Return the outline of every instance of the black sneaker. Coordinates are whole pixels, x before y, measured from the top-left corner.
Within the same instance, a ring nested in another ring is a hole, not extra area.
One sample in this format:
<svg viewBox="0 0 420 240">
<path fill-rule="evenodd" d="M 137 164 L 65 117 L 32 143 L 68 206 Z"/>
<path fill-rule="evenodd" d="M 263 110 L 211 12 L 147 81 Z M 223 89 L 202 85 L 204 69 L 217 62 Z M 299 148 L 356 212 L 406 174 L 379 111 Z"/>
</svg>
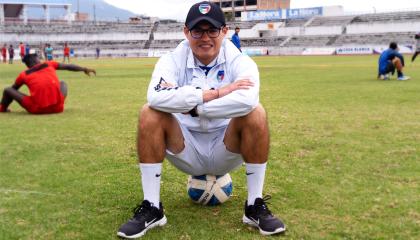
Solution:
<svg viewBox="0 0 420 240">
<path fill-rule="evenodd" d="M 121 226 L 117 233 L 118 236 L 124 238 L 138 238 L 144 235 L 148 230 L 157 226 L 162 226 L 167 223 L 167 219 L 165 215 L 164 215 L 162 203 L 160 203 L 160 209 L 152 205 L 148 200 L 145 200 L 133 210 L 134 214 L 133 218 L 128 221 L 128 222 Z"/>
<path fill-rule="evenodd" d="M 269 195 L 263 198 L 265 199 L 257 198 L 255 201 L 254 205 L 247 206 L 247 200 L 245 203 L 245 213 L 243 217 L 243 223 L 259 228 L 261 235 L 270 235 L 285 232 L 286 228 L 282 221 L 273 215 L 267 207 L 265 202 L 271 198 Z"/>
</svg>

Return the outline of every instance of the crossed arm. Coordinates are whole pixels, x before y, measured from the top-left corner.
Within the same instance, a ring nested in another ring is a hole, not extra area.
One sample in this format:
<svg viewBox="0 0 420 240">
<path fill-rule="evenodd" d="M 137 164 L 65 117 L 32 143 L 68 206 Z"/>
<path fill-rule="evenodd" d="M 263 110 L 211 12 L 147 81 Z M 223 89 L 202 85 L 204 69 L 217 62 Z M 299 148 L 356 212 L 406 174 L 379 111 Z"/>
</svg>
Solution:
<svg viewBox="0 0 420 240">
<path fill-rule="evenodd" d="M 251 80 L 247 79 L 241 79 L 227 85 L 219 89 L 216 89 L 204 90 L 202 94 L 203 94 L 203 103 L 209 102 L 216 99 L 221 98 L 233 92 L 234 91 L 244 89 L 249 89 L 249 88 L 254 86 L 254 84 Z M 198 117 L 198 108 L 197 110 L 198 105 L 189 111 L 184 113 L 185 114 L 189 114 L 194 117 Z M 171 88 L 175 87 L 173 84 L 164 82 L 166 83 L 161 84 L 161 87 L 167 88 Z"/>
<path fill-rule="evenodd" d="M 247 89 L 254 86 L 254 83 L 252 82 L 248 79 L 241 79 L 225 86 L 219 89 L 215 89 L 205 90 L 203 92 L 203 102 L 208 102 L 225 96 L 231 93 L 236 90 Z M 164 83 L 160 86 L 170 88 L 175 87 L 173 84 L 169 83 Z"/>
</svg>

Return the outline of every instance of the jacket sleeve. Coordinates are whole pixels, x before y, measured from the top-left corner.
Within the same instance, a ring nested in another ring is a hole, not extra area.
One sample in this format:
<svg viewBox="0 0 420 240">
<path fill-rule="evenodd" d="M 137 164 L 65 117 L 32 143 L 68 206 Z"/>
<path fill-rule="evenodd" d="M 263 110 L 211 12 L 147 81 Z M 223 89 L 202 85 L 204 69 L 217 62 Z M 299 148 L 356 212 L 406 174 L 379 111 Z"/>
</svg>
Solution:
<svg viewBox="0 0 420 240">
<path fill-rule="evenodd" d="M 203 103 L 202 89 L 191 86 L 179 86 L 180 81 L 179 76 L 179 70 L 170 53 L 159 59 L 153 72 L 151 81 L 148 88 L 147 98 L 149 106 L 160 111 L 171 113 L 184 113 L 189 111 L 198 105 Z"/>
<path fill-rule="evenodd" d="M 245 79 L 251 80 L 255 85 L 249 89 L 237 90 L 221 98 L 210 101 L 206 103 L 202 104 L 197 107 L 198 115 L 201 117 L 205 117 L 210 119 L 215 118 L 231 118 L 244 116 L 251 112 L 259 103 L 259 89 L 260 85 L 259 78 L 259 74 L 257 66 L 253 60 L 247 56 L 242 55 L 237 58 L 231 66 L 231 70 L 234 81 Z"/>
</svg>

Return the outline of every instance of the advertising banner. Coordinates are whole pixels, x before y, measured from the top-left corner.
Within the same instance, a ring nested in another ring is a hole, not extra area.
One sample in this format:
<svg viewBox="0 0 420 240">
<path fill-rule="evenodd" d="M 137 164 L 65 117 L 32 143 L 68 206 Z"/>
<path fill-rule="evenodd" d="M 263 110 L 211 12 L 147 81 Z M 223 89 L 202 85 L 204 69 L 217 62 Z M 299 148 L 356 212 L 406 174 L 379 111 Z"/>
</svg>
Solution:
<svg viewBox="0 0 420 240">
<path fill-rule="evenodd" d="M 304 18 L 306 18 L 314 16 L 322 16 L 323 14 L 323 7 L 316 7 L 314 8 L 307 8 L 291 9 L 287 9 L 287 19 Z"/>
<path fill-rule="evenodd" d="M 263 21 L 278 20 L 282 19 L 282 11 L 280 10 L 260 10 L 258 11 L 254 11 L 244 12 L 241 14 L 245 14 L 245 21 Z"/>
<path fill-rule="evenodd" d="M 362 46 L 351 46 L 347 47 L 340 47 L 336 49 L 336 54 L 339 55 L 344 55 L 361 54 L 371 54 L 373 53 L 373 49 L 372 47 Z"/>
<path fill-rule="evenodd" d="M 336 50 L 335 48 L 306 48 L 302 53 L 302 55 L 333 55 Z"/>
<path fill-rule="evenodd" d="M 258 56 L 267 55 L 267 48 L 250 48 L 248 49 L 243 49 L 243 54 L 250 56 Z"/>
<path fill-rule="evenodd" d="M 149 50 L 147 56 L 150 57 L 161 57 L 166 54 L 172 51 L 170 50 Z"/>
</svg>

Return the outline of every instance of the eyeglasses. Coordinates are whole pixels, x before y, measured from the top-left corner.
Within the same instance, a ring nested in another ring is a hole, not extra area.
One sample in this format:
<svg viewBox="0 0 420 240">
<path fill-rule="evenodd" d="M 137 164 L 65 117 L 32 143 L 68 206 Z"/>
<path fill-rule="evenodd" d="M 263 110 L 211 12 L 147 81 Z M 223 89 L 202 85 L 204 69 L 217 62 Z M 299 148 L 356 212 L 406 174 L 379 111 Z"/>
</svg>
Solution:
<svg viewBox="0 0 420 240">
<path fill-rule="evenodd" d="M 220 34 L 221 29 L 219 28 L 213 28 L 205 29 L 197 28 L 193 28 L 190 32 L 191 36 L 195 39 L 200 39 L 205 34 L 203 33 L 207 33 L 208 37 L 213 38 L 217 38 Z"/>
</svg>

